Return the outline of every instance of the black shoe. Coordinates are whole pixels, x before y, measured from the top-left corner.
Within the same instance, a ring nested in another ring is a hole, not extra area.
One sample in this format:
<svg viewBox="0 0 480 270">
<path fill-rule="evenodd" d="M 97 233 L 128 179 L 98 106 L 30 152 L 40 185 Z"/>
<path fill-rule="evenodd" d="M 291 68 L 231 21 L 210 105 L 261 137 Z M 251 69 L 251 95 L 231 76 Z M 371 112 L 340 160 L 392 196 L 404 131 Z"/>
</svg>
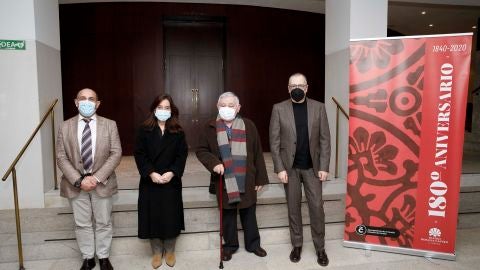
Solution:
<svg viewBox="0 0 480 270">
<path fill-rule="evenodd" d="M 327 255 L 324 249 L 321 249 L 323 250 L 317 252 L 317 261 L 319 265 L 323 266 L 327 266 L 329 264 L 329 260 Z"/>
<path fill-rule="evenodd" d="M 263 257 L 267 256 L 267 253 L 263 248 L 259 247 L 252 252 L 252 254 L 253 252 L 256 256 Z"/>
<path fill-rule="evenodd" d="M 110 262 L 108 258 L 103 258 L 105 259 L 99 259 L 100 269 L 103 270 L 112 270 L 114 269 Z"/>
<path fill-rule="evenodd" d="M 84 259 L 83 263 L 80 269 L 81 270 L 89 270 L 94 269 L 96 264 L 95 262 L 95 258 L 90 258 L 92 259 Z"/>
<path fill-rule="evenodd" d="M 296 263 L 300 261 L 301 257 L 302 248 L 301 246 L 299 247 L 294 247 L 291 252 L 289 257 L 291 262 L 292 262 Z"/>
<path fill-rule="evenodd" d="M 229 250 L 225 250 L 225 248 L 222 253 L 223 253 L 222 256 L 222 261 L 227 261 L 231 260 L 232 256 L 234 252 Z"/>
</svg>

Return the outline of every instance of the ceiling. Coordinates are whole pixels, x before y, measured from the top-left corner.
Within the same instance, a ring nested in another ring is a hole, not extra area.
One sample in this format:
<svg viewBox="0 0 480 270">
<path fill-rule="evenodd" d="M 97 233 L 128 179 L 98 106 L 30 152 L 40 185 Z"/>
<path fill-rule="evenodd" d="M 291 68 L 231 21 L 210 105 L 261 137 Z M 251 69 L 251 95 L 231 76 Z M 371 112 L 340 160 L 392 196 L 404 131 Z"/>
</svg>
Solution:
<svg viewBox="0 0 480 270">
<path fill-rule="evenodd" d="M 428 1 L 431 2 L 476 2 L 474 3 L 468 3 L 472 6 L 456 5 L 447 5 L 416 3 L 410 3 L 411 1 L 390 1 L 388 11 L 388 26 L 389 28 L 406 35 L 444 34 L 449 33 L 459 33 L 472 32 L 476 33 L 478 29 L 473 29 L 472 26 L 476 26 L 480 15 L 480 0 L 473 1 Z M 422 15 L 422 10 L 427 13 Z"/>
<path fill-rule="evenodd" d="M 398 0 L 394 1 L 389 1 L 388 14 L 388 26 L 389 28 L 405 35 L 419 35 L 434 34 L 457 33 L 472 32 L 476 33 L 478 29 L 474 29 L 471 27 L 477 25 L 478 18 L 480 18 L 480 0 Z M 217 0 L 150 0 L 119 0 L 115 1 L 109 0 L 59 0 L 60 5 L 61 4 L 100 2 L 172 2 L 195 3 L 230 4 L 247 5 L 287 9 L 305 11 L 319 13 L 325 13 L 325 0 Z M 422 15 L 422 10 L 427 13 Z M 349 0 L 352 1 L 360 1 L 358 0 Z"/>
</svg>

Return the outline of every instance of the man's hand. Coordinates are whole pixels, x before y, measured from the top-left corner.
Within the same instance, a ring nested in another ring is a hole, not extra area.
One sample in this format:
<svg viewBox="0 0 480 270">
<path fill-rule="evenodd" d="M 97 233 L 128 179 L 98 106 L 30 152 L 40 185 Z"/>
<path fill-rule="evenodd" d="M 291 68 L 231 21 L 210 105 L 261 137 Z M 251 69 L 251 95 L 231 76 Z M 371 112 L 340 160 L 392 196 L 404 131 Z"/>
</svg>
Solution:
<svg viewBox="0 0 480 270">
<path fill-rule="evenodd" d="M 325 181 L 327 180 L 328 172 L 324 171 L 319 171 L 318 174 L 320 181 Z"/>
<path fill-rule="evenodd" d="M 167 172 L 162 175 L 161 176 L 161 182 L 162 184 L 166 184 L 166 183 L 170 182 L 174 175 L 173 172 L 169 171 L 170 172 Z"/>
<path fill-rule="evenodd" d="M 161 184 L 162 182 L 162 175 L 159 174 L 155 172 L 153 172 L 150 174 L 150 178 L 153 180 L 151 181 L 157 184 Z"/>
<path fill-rule="evenodd" d="M 288 182 L 288 175 L 286 171 L 284 171 L 286 170 L 282 171 L 277 174 L 279 179 L 282 183 L 287 184 Z"/>
<path fill-rule="evenodd" d="M 223 164 L 219 164 L 217 165 L 213 168 L 213 170 L 214 172 L 220 175 L 223 175 L 224 173 L 224 168 Z"/>
<path fill-rule="evenodd" d="M 84 191 L 86 192 L 90 192 L 90 191 L 95 189 L 97 185 L 97 183 L 96 179 L 92 176 L 87 176 L 82 180 L 80 188 Z"/>
<path fill-rule="evenodd" d="M 263 186 L 255 186 L 255 191 L 260 192 L 262 190 Z"/>
</svg>

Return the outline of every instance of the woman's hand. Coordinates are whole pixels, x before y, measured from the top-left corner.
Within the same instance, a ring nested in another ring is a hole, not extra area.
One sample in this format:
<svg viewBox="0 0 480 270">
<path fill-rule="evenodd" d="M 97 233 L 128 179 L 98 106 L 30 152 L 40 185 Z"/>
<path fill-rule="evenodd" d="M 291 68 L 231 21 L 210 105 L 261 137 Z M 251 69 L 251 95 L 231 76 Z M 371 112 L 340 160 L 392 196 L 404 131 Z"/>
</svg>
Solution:
<svg viewBox="0 0 480 270">
<path fill-rule="evenodd" d="M 150 177 L 154 183 L 159 184 L 161 184 L 163 180 L 161 175 L 155 172 L 152 172 L 150 175 Z"/>
<path fill-rule="evenodd" d="M 161 176 L 162 182 L 164 184 L 169 183 L 173 177 L 174 176 L 173 172 L 170 171 L 165 173 Z"/>
</svg>

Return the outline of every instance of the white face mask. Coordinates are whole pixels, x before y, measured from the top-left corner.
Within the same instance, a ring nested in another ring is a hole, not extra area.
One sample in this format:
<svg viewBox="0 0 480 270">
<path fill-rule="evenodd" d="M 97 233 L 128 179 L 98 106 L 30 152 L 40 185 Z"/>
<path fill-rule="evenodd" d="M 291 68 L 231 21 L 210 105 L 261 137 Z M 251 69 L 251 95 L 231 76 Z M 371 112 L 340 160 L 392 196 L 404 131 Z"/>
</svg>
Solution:
<svg viewBox="0 0 480 270">
<path fill-rule="evenodd" d="M 219 108 L 219 112 L 220 118 L 226 121 L 230 121 L 234 119 L 236 116 L 236 110 L 237 109 L 228 107 L 224 106 L 226 107 L 221 107 Z"/>
<path fill-rule="evenodd" d="M 156 109 L 155 114 L 156 118 L 160 121 L 164 121 L 168 120 L 171 116 L 171 112 L 170 110 Z"/>
</svg>

